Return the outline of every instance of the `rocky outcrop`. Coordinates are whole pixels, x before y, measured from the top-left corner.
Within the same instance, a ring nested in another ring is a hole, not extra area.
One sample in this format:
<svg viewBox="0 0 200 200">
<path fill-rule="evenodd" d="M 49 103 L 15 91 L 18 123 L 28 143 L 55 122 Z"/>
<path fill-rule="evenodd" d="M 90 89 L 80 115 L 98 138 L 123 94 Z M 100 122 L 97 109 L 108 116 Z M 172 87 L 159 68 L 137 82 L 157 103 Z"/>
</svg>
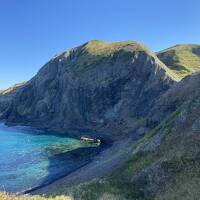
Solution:
<svg viewBox="0 0 200 200">
<path fill-rule="evenodd" d="M 16 93 L 17 90 L 23 86 L 26 82 L 21 82 L 23 83 L 19 83 L 14 85 L 10 87 L 5 90 L 0 90 L 0 95 L 11 94 Z"/>
<path fill-rule="evenodd" d="M 150 112 L 149 113 L 148 119 L 155 123 L 160 121 L 166 118 L 169 114 L 173 112 L 180 107 L 184 103 L 186 104 L 194 99 L 198 99 L 200 96 L 200 86 L 199 88 L 200 82 L 200 73 L 197 72 L 192 75 L 185 78 L 181 81 L 177 83 L 157 99 L 154 106 L 152 107 Z"/>
<path fill-rule="evenodd" d="M 190 186 L 194 187 L 199 180 L 200 154 L 199 142 L 200 140 L 200 95 L 200 73 L 198 73 L 186 78 L 174 87 L 167 91 L 165 95 L 160 100 L 164 98 L 169 100 L 167 102 L 172 104 L 176 102 L 177 107 L 176 111 L 162 122 L 154 133 L 153 137 L 149 137 L 148 142 L 142 146 L 141 150 L 144 151 L 147 156 L 151 157 L 151 163 L 133 177 L 133 182 L 144 181 L 146 184 L 143 189 L 145 196 L 161 196 L 167 199 L 179 199 L 180 195 L 187 192 L 185 191 L 191 191 Z M 185 187 L 179 187 L 180 182 Z M 191 183 L 195 179 L 196 183 Z M 192 197 L 192 193 L 188 196 Z"/>
<path fill-rule="evenodd" d="M 54 57 L 46 64 L 41 69 L 36 76 L 19 88 L 11 98 L 8 93 L 0 97 L 0 108 L 1 118 L 4 118 L 8 122 L 32 125 L 59 131 L 63 132 L 70 129 L 79 128 L 86 128 L 98 130 L 102 130 L 106 133 L 116 135 L 132 131 L 137 125 L 140 122 L 146 117 L 160 95 L 166 91 L 174 81 L 167 68 L 153 53 L 144 46 L 138 43 L 130 41 L 126 42 L 107 43 L 100 41 L 91 41 L 83 45 L 72 49 Z M 9 97 L 9 101 L 1 102 L 7 97 Z"/>
</svg>

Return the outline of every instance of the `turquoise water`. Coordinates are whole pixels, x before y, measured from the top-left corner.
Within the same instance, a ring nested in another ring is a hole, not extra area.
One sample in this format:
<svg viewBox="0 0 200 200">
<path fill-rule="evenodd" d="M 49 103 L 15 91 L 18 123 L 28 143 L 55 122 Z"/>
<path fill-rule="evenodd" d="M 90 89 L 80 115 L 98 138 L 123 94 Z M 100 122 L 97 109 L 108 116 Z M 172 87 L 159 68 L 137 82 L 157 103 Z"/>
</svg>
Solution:
<svg viewBox="0 0 200 200">
<path fill-rule="evenodd" d="M 64 175 L 74 167 L 75 161 L 77 166 L 83 164 L 75 160 L 71 159 L 69 152 L 72 150 L 85 146 L 81 141 L 74 139 L 51 134 L 47 135 L 48 133 L 28 128 L 21 127 L 9 128 L 0 123 L 0 191 L 13 192 L 19 192 L 45 184 L 55 179 Z"/>
</svg>

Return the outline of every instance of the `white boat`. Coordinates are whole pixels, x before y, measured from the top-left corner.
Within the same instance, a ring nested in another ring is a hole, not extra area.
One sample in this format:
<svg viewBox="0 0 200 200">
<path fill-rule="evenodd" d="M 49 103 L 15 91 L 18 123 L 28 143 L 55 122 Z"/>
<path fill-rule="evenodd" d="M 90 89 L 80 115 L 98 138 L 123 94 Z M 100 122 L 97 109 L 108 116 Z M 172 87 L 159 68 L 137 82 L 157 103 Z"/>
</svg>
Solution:
<svg viewBox="0 0 200 200">
<path fill-rule="evenodd" d="M 90 138 L 83 136 L 82 135 L 81 140 L 86 142 L 100 145 L 101 141 L 100 139 L 96 139 Z"/>
</svg>

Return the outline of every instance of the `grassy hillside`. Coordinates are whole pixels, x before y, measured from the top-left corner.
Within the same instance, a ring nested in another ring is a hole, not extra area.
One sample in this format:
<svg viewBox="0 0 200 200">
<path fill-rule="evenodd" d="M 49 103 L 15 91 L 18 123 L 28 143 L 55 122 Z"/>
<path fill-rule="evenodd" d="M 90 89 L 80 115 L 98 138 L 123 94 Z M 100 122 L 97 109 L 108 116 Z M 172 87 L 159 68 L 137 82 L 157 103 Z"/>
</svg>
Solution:
<svg viewBox="0 0 200 200">
<path fill-rule="evenodd" d="M 199 192 L 200 182 L 200 131 L 200 97 L 191 97 L 189 100 L 182 104 L 166 119 L 153 129 L 143 138 L 133 145 L 132 156 L 127 162 L 107 176 L 100 179 L 96 179 L 89 183 L 83 184 L 75 188 L 67 188 L 64 184 L 55 190 L 57 191 L 52 191 L 55 195 L 70 194 L 76 200 L 158 200 L 166 200 L 179 199 L 184 200 L 199 199 L 200 191 Z"/>
<path fill-rule="evenodd" d="M 114 64 L 120 57 L 124 63 L 126 63 L 128 59 L 128 58 L 132 56 L 133 52 L 136 54 L 140 52 L 144 52 L 152 56 L 152 52 L 145 46 L 144 45 L 134 41 L 114 42 L 106 42 L 98 40 L 92 40 L 76 48 L 74 48 L 59 55 L 57 55 L 63 57 L 61 56 L 67 57 L 72 54 L 77 50 L 78 50 L 76 54 L 76 61 L 74 64 L 74 72 L 76 76 L 80 76 L 81 75 L 85 72 L 96 67 L 101 63 L 105 63 L 105 61 L 109 62 L 110 65 Z"/>
<path fill-rule="evenodd" d="M 91 181 L 92 182 L 69 188 L 64 184 L 51 193 L 56 197 L 34 197 L 24 196 L 20 197 L 8 196 L 1 194 L 0 199 L 15 200 L 66 200 L 70 199 L 81 200 L 171 200 L 175 199 L 188 200 L 199 199 L 200 193 L 200 104 L 200 93 L 198 80 L 200 76 L 197 75 L 196 78 L 184 85 L 185 79 L 176 88 L 172 88 L 171 93 L 169 91 L 168 95 L 164 96 L 167 104 L 174 104 L 178 98 L 181 100 L 175 111 L 154 128 L 147 133 L 142 139 L 132 146 L 132 157 L 120 167 L 105 177 Z M 159 53 L 162 58 L 166 56 L 171 62 L 170 67 L 178 77 L 182 78 L 198 70 L 198 45 L 189 46 L 177 46 Z M 169 52 L 173 49 L 176 55 L 174 59 Z M 197 55 L 192 57 L 189 53 Z M 179 96 L 176 100 L 175 94 Z M 186 59 L 179 60 L 181 57 Z M 178 48 L 178 53 L 175 52 Z M 168 53 L 171 56 L 167 57 Z"/>
<path fill-rule="evenodd" d="M 192 99 L 190 108 L 185 107 L 184 105 L 176 110 L 170 117 L 155 128 L 133 147 L 133 157 L 119 169 L 114 172 L 109 176 L 100 180 L 97 180 L 89 184 L 83 185 L 78 188 L 75 193 L 79 199 L 85 199 L 90 200 L 97 199 L 100 197 L 111 197 L 109 199 L 128 199 L 132 200 L 136 199 L 145 200 L 164 200 L 181 199 L 183 200 L 198 199 L 200 194 L 199 188 L 200 186 L 200 178 L 199 174 L 200 170 L 200 159 L 199 155 L 200 149 L 199 123 L 195 121 L 199 119 L 200 112 L 200 108 L 196 101 Z"/>
<path fill-rule="evenodd" d="M 175 46 L 159 52 L 157 54 L 158 58 L 164 63 L 180 78 L 184 78 L 184 77 L 193 73 L 200 70 L 200 45 L 177 45 Z"/>
</svg>

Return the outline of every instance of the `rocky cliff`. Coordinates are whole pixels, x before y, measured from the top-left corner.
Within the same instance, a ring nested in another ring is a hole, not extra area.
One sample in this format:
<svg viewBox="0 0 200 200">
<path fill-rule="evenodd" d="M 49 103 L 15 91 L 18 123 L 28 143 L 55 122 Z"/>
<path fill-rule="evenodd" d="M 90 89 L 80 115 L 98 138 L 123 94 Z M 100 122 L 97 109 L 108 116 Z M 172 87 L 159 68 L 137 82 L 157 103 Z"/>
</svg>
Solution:
<svg viewBox="0 0 200 200">
<path fill-rule="evenodd" d="M 58 183 L 47 188 L 47 194 L 65 194 L 69 193 L 76 199 L 120 199 L 162 200 L 181 199 L 186 200 L 199 198 L 200 178 L 199 180 L 200 158 L 200 73 L 198 73 L 198 58 L 194 56 L 184 57 L 181 51 L 187 54 L 193 49 L 198 54 L 198 45 L 188 47 L 184 45 L 173 47 L 158 54 L 162 61 L 169 65 L 169 69 L 149 50 L 144 46 L 138 43 L 130 41 L 126 42 L 108 43 L 100 41 L 92 41 L 83 45 L 65 52 L 52 58 L 38 73 L 35 77 L 26 83 L 0 93 L 0 108 L 1 118 L 9 122 L 20 124 L 32 125 L 62 132 L 76 128 L 87 128 L 100 131 L 110 136 L 117 138 L 121 135 L 146 134 L 136 142 L 129 137 L 125 137 L 115 142 L 113 146 L 105 151 L 94 162 L 71 175 L 72 179 L 65 179 Z M 94 171 L 94 179 L 90 182 L 78 185 L 71 184 L 75 180 L 80 184 L 80 177 L 87 182 L 87 177 Z M 186 75 L 183 65 L 176 69 L 177 63 L 187 63 L 186 67 L 192 71 Z M 171 49 L 179 55 L 178 62 L 171 53 Z M 178 82 L 173 77 L 172 71 L 182 80 Z M 97 177 L 100 172 L 105 176 Z M 170 60 L 171 64 L 167 63 L 166 57 Z M 114 166 L 115 160 L 120 165 Z"/>
<path fill-rule="evenodd" d="M 43 66 L 36 76 L 13 92 L 13 91 L 4 94 L 0 99 L 0 110 L 2 118 L 9 122 L 38 126 L 43 128 L 47 128 L 63 132 L 70 129 L 78 128 L 102 130 L 106 133 L 114 135 L 132 131 L 140 122 L 144 120 L 160 95 L 164 93 L 174 82 L 167 67 L 148 49 L 143 45 L 132 41 L 109 43 L 101 41 L 90 41 L 78 47 L 71 49 L 56 56 Z M 3 104 L 1 99 L 4 99 Z"/>
<path fill-rule="evenodd" d="M 198 199 L 200 194 L 199 192 L 200 182 L 199 174 L 200 164 L 200 86 L 200 72 L 184 79 L 172 87 L 157 99 L 156 104 L 150 113 L 157 116 L 156 109 L 160 108 L 160 113 L 164 112 L 162 105 L 174 105 L 175 103 L 176 109 L 164 117 L 156 127 L 152 129 L 142 138 L 136 143 L 132 145 L 132 154 L 129 160 L 107 175 L 102 178 L 95 179 L 87 184 L 83 184 L 76 188 L 73 194 L 77 199 L 85 199 L 90 200 L 102 198 L 103 199 L 116 199 L 131 200 L 136 199 L 145 200 L 149 199 L 154 200 L 170 200 L 179 199 L 183 200 L 194 199 Z M 66 191 L 66 187 L 63 187 L 61 191 Z"/>
</svg>

